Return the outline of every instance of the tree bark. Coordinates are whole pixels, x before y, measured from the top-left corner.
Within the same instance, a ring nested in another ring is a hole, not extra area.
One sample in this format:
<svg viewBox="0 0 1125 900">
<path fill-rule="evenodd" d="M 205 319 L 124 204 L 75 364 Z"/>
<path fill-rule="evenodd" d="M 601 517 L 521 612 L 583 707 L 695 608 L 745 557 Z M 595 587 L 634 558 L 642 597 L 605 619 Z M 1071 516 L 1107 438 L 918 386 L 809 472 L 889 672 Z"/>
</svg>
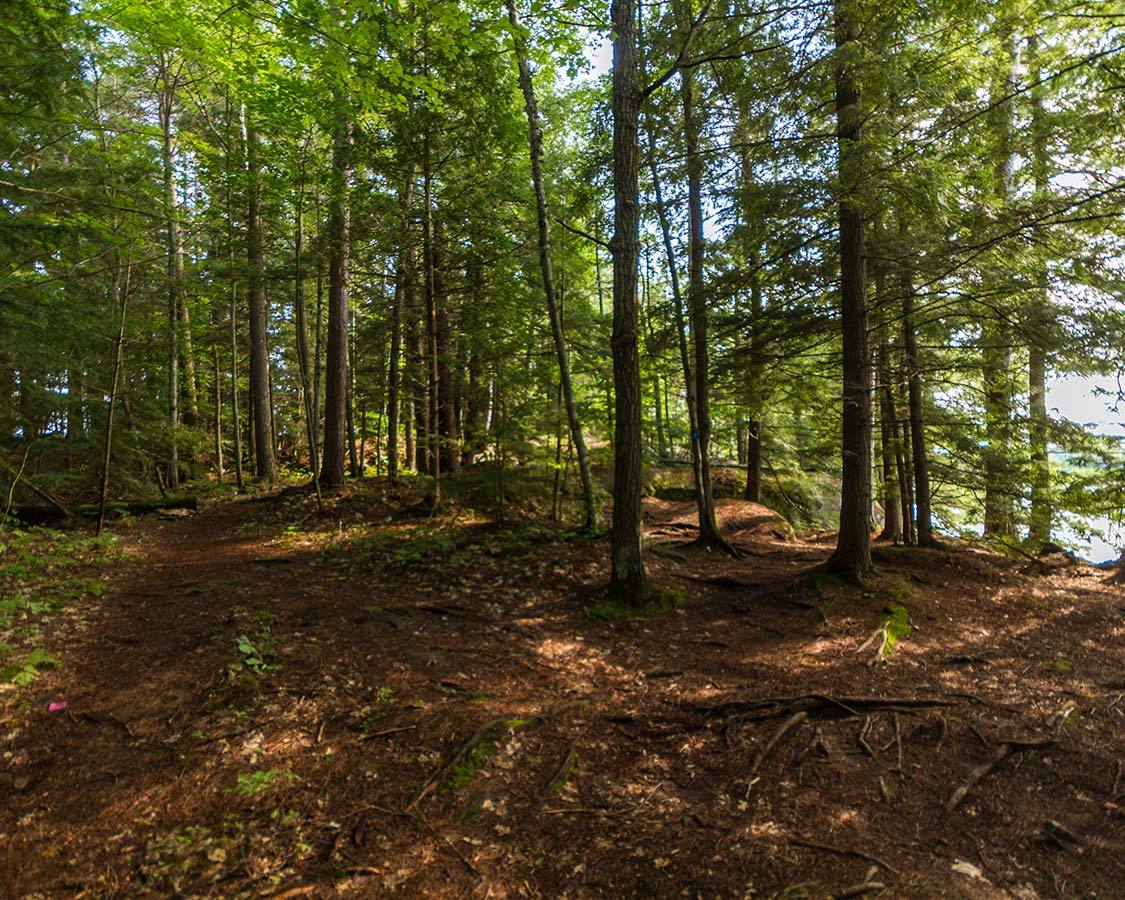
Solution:
<svg viewBox="0 0 1125 900">
<path fill-rule="evenodd" d="M 96 534 L 101 536 L 104 526 L 108 494 L 112 448 L 113 429 L 120 377 L 123 364 L 124 341 L 130 282 L 130 268 L 126 268 L 124 291 L 121 290 L 121 263 L 115 256 L 110 292 L 111 307 L 116 310 L 120 305 L 117 331 L 114 347 L 114 363 L 106 417 L 99 494 Z"/>
<path fill-rule="evenodd" d="M 397 482 L 399 455 L 398 445 L 401 398 L 402 317 L 404 300 L 406 293 L 406 273 L 411 236 L 410 221 L 414 182 L 414 173 L 412 165 L 400 194 L 400 227 L 401 241 L 397 258 L 391 321 L 391 335 L 388 368 L 388 395 L 387 472 L 388 482 L 392 485 Z"/>
<path fill-rule="evenodd" d="M 1015 480 L 1010 461 L 1014 391 L 1011 369 L 1011 351 L 1013 340 L 1002 298 L 997 294 L 986 313 L 982 329 L 982 341 L 986 447 L 984 455 L 985 506 L 984 511 L 984 533 L 988 536 L 1011 538 L 1015 533 L 1014 495 Z M 1010 97 L 1016 86 L 1017 52 L 1012 24 L 1004 17 L 998 24 L 1003 70 L 997 70 L 990 92 L 997 103 L 990 116 L 996 155 L 993 180 L 994 200 L 1004 206 L 1010 200 L 1014 168 L 1014 106 L 1012 101 L 997 98 Z"/>
<path fill-rule="evenodd" d="M 597 528 L 600 520 L 591 474 L 588 454 L 577 410 L 561 316 L 554 286 L 550 243 L 548 202 L 542 172 L 542 135 L 535 92 L 523 33 L 514 0 L 507 0 L 508 15 L 513 31 L 520 86 L 523 94 L 528 125 L 528 140 L 532 179 L 536 200 L 540 271 L 560 376 L 563 403 L 565 407 L 571 439 L 576 450 L 584 500 L 584 528 L 589 529 Z"/>
<path fill-rule="evenodd" d="M 166 229 L 167 275 L 168 354 L 168 426 L 169 432 L 168 483 L 174 489 L 179 482 L 178 445 L 178 431 L 180 423 L 179 398 L 179 339 L 178 332 L 183 276 L 183 255 L 182 238 L 177 211 L 175 183 L 173 139 L 176 81 L 171 71 L 171 62 L 167 53 L 162 53 L 160 63 L 161 89 L 159 100 L 159 117 L 162 135 L 162 167 Z"/>
<path fill-rule="evenodd" d="M 352 122 L 342 114 L 335 127 L 332 167 L 332 192 L 329 203 L 328 246 L 329 268 L 328 281 L 328 325 L 325 367 L 325 417 L 322 462 L 320 480 L 326 487 L 338 487 L 344 483 L 345 439 L 349 366 L 348 359 L 348 269 L 350 246 L 350 212 L 349 193 L 351 173 Z"/>
<path fill-rule="evenodd" d="M 648 601 L 648 591 L 643 555 L 643 529 L 641 507 L 642 442 L 641 425 L 641 389 L 638 345 L 637 274 L 639 235 L 638 168 L 637 140 L 640 93 L 638 86 L 635 0 L 613 0 L 611 14 L 614 35 L 612 88 L 614 213 L 614 234 L 610 244 L 613 258 L 613 322 L 611 343 L 615 390 L 614 497 L 611 548 L 611 596 L 625 604 L 640 608 Z"/>
<path fill-rule="evenodd" d="M 276 460 L 274 455 L 267 324 L 267 302 L 264 264 L 260 178 L 258 167 L 256 130 L 246 121 L 244 109 L 243 125 L 246 153 L 248 202 L 247 211 L 247 251 L 250 352 L 250 390 L 253 412 L 256 474 L 270 482 L 276 479 Z"/>
<path fill-rule="evenodd" d="M 923 390 L 914 314 L 914 289 L 911 269 L 906 261 L 908 252 L 904 222 L 899 216 L 900 256 L 898 268 L 902 306 L 902 316 L 904 360 L 907 369 L 910 431 L 910 444 L 914 478 L 915 526 L 917 545 L 924 547 L 934 546 L 931 495 L 929 479 L 929 465 L 924 424 Z"/>
<path fill-rule="evenodd" d="M 303 267 L 303 247 L 304 243 L 303 210 L 304 188 L 303 183 L 299 188 L 295 202 L 294 263 L 294 326 L 299 375 L 302 395 L 306 437 L 309 456 L 309 467 L 314 479 L 318 471 L 318 456 L 314 420 L 313 386 L 311 377 L 307 328 L 307 302 L 305 290 L 305 275 Z"/>
<path fill-rule="evenodd" d="M 704 241 L 702 195 L 702 162 L 699 149 L 701 128 L 696 109 L 694 69 L 685 68 L 680 71 L 688 189 L 689 252 L 688 304 L 693 343 L 696 416 L 696 433 L 691 436 L 698 446 L 699 464 L 698 468 L 699 486 L 696 492 L 700 545 L 710 548 L 718 548 L 733 555 L 734 551 L 721 535 L 717 525 L 713 493 L 710 453 L 711 426 L 709 399 L 710 376 L 709 365 L 709 319 L 703 269 L 704 257 Z"/>
<path fill-rule="evenodd" d="M 1030 414 L 1029 433 L 1031 471 L 1029 541 L 1035 549 L 1051 541 L 1053 519 L 1051 492 L 1051 478 L 1048 450 L 1048 418 L 1046 395 L 1048 331 L 1050 320 L 1047 266 L 1043 262 L 1036 273 L 1036 282 L 1027 316 L 1029 410 Z M 1049 160 L 1041 81 L 1038 35 L 1032 32 L 1027 41 L 1031 107 L 1032 168 L 1036 203 L 1045 204 L 1049 198 Z"/>
<path fill-rule="evenodd" d="M 852 0 L 835 0 L 836 73 L 835 84 L 839 155 L 839 245 L 841 276 L 841 315 L 843 336 L 843 406 L 842 473 L 840 527 L 836 548 L 827 563 L 828 568 L 860 581 L 871 571 L 870 535 L 871 489 L 871 380 L 865 272 L 865 223 L 859 195 L 863 174 L 860 94 L 853 69 L 857 54 L 860 31 Z"/>
</svg>

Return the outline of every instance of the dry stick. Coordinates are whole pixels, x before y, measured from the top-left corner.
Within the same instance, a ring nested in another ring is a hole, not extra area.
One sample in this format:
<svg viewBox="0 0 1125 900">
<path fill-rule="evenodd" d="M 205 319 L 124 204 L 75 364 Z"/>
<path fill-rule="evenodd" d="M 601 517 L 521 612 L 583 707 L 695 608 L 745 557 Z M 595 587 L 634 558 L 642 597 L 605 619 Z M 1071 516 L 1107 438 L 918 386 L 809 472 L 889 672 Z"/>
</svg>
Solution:
<svg viewBox="0 0 1125 900">
<path fill-rule="evenodd" d="M 792 839 L 788 842 L 794 845 L 831 853 L 842 856 L 852 857 L 866 860 L 879 866 L 894 874 L 901 876 L 902 872 L 879 857 L 857 850 L 839 847 L 806 840 L 802 838 Z"/>
<path fill-rule="evenodd" d="M 54 495 L 45 489 L 40 487 L 29 480 L 23 481 L 30 490 L 45 500 L 60 511 L 68 520 L 71 516 L 71 511 Z M 22 473 L 17 471 L 4 459 L 0 457 L 0 466 L 18 481 Z"/>
<path fill-rule="evenodd" d="M 10 514 L 15 488 L 26 467 L 26 463 L 32 445 L 29 443 L 23 455 L 20 467 L 14 478 L 11 480 L 7 494 L 3 516 L 0 516 L 0 534 L 2 534 L 5 523 Z"/>
<path fill-rule="evenodd" d="M 391 735 L 415 729 L 419 726 L 411 725 L 388 729 L 368 734 L 363 737 L 361 741 L 369 741 L 374 739 Z"/>
<path fill-rule="evenodd" d="M 957 789 L 946 804 L 946 812 L 952 812 L 957 808 L 967 795 L 969 791 L 1010 755 L 1024 750 L 1050 746 L 1056 742 L 1052 740 L 1040 741 L 1011 741 L 1005 742 L 998 746 L 986 762 L 982 763 L 971 771 L 964 784 Z"/>
</svg>

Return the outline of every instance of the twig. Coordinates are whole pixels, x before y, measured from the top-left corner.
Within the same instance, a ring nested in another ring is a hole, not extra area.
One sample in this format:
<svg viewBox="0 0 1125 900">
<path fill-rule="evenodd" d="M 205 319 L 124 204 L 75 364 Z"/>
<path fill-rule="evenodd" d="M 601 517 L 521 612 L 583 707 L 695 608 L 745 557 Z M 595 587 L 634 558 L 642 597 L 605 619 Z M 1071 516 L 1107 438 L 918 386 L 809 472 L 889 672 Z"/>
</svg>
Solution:
<svg viewBox="0 0 1125 900">
<path fill-rule="evenodd" d="M 416 725 L 405 726 L 387 729 L 377 732 L 367 734 L 363 736 L 362 741 L 367 741 L 415 729 L 419 726 Z"/>
</svg>

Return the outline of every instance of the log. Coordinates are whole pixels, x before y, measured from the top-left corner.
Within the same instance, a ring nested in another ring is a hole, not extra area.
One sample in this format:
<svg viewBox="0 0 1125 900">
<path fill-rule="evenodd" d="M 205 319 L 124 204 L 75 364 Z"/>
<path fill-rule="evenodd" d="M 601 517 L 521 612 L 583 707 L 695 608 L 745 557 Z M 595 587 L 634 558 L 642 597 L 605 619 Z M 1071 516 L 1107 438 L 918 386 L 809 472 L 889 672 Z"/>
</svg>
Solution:
<svg viewBox="0 0 1125 900">
<path fill-rule="evenodd" d="M 124 512 L 134 515 L 140 515 L 174 509 L 198 510 L 199 505 L 197 496 L 171 496 L 161 499 L 149 500 L 123 501 L 107 504 L 107 512 Z M 49 524 L 67 520 L 68 516 L 58 506 L 23 506 L 12 509 L 12 515 L 23 523 L 30 525 Z M 99 511 L 98 504 L 85 504 L 68 508 L 69 517 L 96 519 Z"/>
</svg>

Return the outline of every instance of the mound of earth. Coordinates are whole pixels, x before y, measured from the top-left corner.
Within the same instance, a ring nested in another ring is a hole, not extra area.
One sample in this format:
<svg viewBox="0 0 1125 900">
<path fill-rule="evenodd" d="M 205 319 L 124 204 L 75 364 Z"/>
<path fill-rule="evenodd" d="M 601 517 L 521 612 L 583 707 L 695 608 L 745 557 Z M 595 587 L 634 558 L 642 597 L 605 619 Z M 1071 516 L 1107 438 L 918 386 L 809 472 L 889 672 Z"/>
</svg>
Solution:
<svg viewBox="0 0 1125 900">
<path fill-rule="evenodd" d="M 776 511 L 759 503 L 736 499 L 720 499 L 715 501 L 717 523 L 724 534 L 730 537 L 768 539 L 784 541 L 791 539 L 792 530 L 787 521 Z M 680 530 L 696 529 L 698 523 L 697 507 L 694 502 L 678 503 L 656 500 L 646 500 L 646 511 L 649 517 L 658 518 L 664 526 Z"/>
</svg>

